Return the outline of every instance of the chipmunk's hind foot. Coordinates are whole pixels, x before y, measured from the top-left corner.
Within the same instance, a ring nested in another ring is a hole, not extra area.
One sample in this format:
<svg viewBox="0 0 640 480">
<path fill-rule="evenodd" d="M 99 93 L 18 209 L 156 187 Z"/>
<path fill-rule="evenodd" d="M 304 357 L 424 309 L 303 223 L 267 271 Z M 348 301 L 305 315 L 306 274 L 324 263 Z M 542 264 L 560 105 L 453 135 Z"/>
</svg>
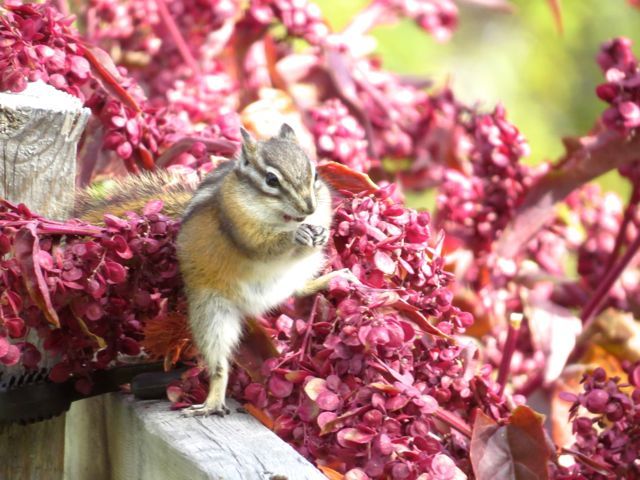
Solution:
<svg viewBox="0 0 640 480">
<path fill-rule="evenodd" d="M 213 415 L 223 417 L 230 413 L 230 409 L 224 405 L 210 406 L 209 407 L 206 403 L 202 404 L 194 405 L 193 406 L 186 408 L 182 411 L 182 415 L 186 417 L 204 417 Z"/>
</svg>

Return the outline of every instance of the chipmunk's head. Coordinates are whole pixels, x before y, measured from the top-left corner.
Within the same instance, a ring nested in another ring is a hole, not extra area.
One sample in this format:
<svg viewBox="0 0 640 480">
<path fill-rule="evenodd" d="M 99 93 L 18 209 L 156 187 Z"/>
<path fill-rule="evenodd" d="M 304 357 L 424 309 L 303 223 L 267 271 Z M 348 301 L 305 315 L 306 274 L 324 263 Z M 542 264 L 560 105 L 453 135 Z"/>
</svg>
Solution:
<svg viewBox="0 0 640 480">
<path fill-rule="evenodd" d="M 246 180 L 248 196 L 247 202 L 254 201 L 261 211 L 260 218 L 269 223 L 280 224 L 284 228 L 293 230 L 317 209 L 319 202 L 327 201 L 328 193 L 327 187 L 318 177 L 314 163 L 301 148 L 291 127 L 287 124 L 283 124 L 278 135 L 265 141 L 255 141 L 246 130 L 242 130 L 242 151 L 236 169 L 239 175 Z"/>
</svg>

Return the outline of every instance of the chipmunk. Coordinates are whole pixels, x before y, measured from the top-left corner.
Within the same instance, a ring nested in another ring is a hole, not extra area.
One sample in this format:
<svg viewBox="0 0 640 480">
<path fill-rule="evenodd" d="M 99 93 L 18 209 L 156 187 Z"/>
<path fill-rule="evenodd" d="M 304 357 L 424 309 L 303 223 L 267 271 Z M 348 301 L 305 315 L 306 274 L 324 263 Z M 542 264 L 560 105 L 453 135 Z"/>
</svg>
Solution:
<svg viewBox="0 0 640 480">
<path fill-rule="evenodd" d="M 241 337 L 244 317 L 261 315 L 276 307 L 291 295 L 305 296 L 326 288 L 332 278 L 339 276 L 353 282 L 359 282 L 347 268 L 315 278 L 325 265 L 323 249 L 328 240 L 332 216 L 331 194 L 329 188 L 318 175 L 315 166 L 299 145 L 292 128 L 284 123 L 278 135 L 265 141 L 255 141 L 246 130 L 242 130 L 242 149 L 236 159 L 221 164 L 203 180 L 193 195 L 184 187 L 166 176 L 161 179 L 166 182 L 158 197 L 169 197 L 173 210 L 178 210 L 191 197 L 185 207 L 177 240 L 177 252 L 188 302 L 189 322 L 193 338 L 210 372 L 210 387 L 205 403 L 185 409 L 185 414 L 191 416 L 229 413 L 225 399 L 231 357 Z M 138 185 L 149 200 L 158 189 L 156 177 L 127 180 L 116 188 L 115 195 L 123 207 L 131 210 L 135 203 L 131 187 Z M 95 217 L 104 206 L 88 207 L 92 202 L 83 201 L 79 211 L 85 218 Z"/>
</svg>

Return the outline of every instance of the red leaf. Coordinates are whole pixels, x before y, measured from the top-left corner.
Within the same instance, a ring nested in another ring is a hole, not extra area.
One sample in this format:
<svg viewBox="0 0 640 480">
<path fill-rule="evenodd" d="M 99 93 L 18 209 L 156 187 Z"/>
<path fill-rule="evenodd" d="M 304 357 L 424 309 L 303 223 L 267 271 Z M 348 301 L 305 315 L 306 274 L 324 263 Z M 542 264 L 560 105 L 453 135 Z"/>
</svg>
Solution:
<svg viewBox="0 0 640 480">
<path fill-rule="evenodd" d="M 269 391 L 274 397 L 279 398 L 286 398 L 292 393 L 293 389 L 293 383 L 285 380 L 276 374 L 269 379 L 268 384 Z"/>
<path fill-rule="evenodd" d="M 164 204 L 162 200 L 152 200 L 147 203 L 143 209 L 143 214 L 146 215 L 156 214 L 160 212 L 163 208 Z"/>
<path fill-rule="evenodd" d="M 172 385 L 168 387 L 167 386 L 166 393 L 167 397 L 170 402 L 175 403 L 179 401 L 182 397 L 183 393 L 182 389 L 178 386 Z"/>
<path fill-rule="evenodd" d="M 304 390 L 307 395 L 311 400 L 316 401 L 321 393 L 327 390 L 326 384 L 326 380 L 318 378 L 312 378 L 304 385 Z"/>
<path fill-rule="evenodd" d="M 396 265 L 392 258 L 386 253 L 382 251 L 377 251 L 374 255 L 374 263 L 377 269 L 386 274 L 390 275 L 394 273 L 396 269 Z"/>
<path fill-rule="evenodd" d="M 49 322 L 58 328 L 60 325 L 59 318 L 51 302 L 47 285 L 42 271 L 40 266 L 40 262 L 36 260 L 39 256 L 40 251 L 39 242 L 34 224 L 31 223 L 18 231 L 15 237 L 14 246 L 15 257 L 20 267 L 23 276 L 23 280 L 31 298 L 42 311 Z"/>
<path fill-rule="evenodd" d="M 455 343 L 455 338 L 452 337 L 446 334 L 430 323 L 422 314 L 417 307 L 411 305 L 404 300 L 400 299 L 393 306 L 398 310 L 404 313 L 405 317 L 412 322 L 421 330 L 426 333 L 449 339 Z"/>
<path fill-rule="evenodd" d="M 86 44 L 81 44 L 82 48 L 81 52 L 89 62 L 96 78 L 99 80 L 103 87 L 117 98 L 123 103 L 137 112 L 141 112 L 141 109 L 137 103 L 125 89 L 121 85 L 123 79 L 112 59 L 105 51 L 97 47 L 90 46 Z"/>
<path fill-rule="evenodd" d="M 389 372 L 394 379 L 403 384 L 409 386 L 413 385 L 414 379 L 413 375 L 409 372 L 402 374 L 395 369 L 391 367 L 381 360 L 379 358 L 375 357 L 380 366 L 384 368 L 388 372 Z"/>
<path fill-rule="evenodd" d="M 326 411 L 321 413 L 320 413 L 317 418 L 317 422 L 318 426 L 322 429 L 330 422 L 335 420 L 338 416 L 333 412 Z"/>
<path fill-rule="evenodd" d="M 366 405 L 348 411 L 341 415 L 329 421 L 323 422 L 321 429 L 320 435 L 325 435 L 334 431 L 343 426 L 348 419 L 355 417 L 371 409 L 371 405 Z"/>
<path fill-rule="evenodd" d="M 14 345 L 9 345 L 6 354 L 0 358 L 0 363 L 5 365 L 10 366 L 17 364 L 20 358 L 20 349 Z"/>
<path fill-rule="evenodd" d="M 344 447 L 350 447 L 349 442 L 360 444 L 365 444 L 371 442 L 375 435 L 374 433 L 368 432 L 355 428 L 344 428 L 338 432 L 336 437 L 338 444 Z"/>
<path fill-rule="evenodd" d="M 245 403 L 243 406 L 248 413 L 258 420 L 265 426 L 271 430 L 273 430 L 274 426 L 274 422 L 273 421 L 266 412 L 256 407 L 250 403 Z"/>
<path fill-rule="evenodd" d="M 13 317 L 9 318 L 5 318 L 4 325 L 8 333 L 11 338 L 19 338 L 24 336 L 26 332 L 26 326 L 24 322 L 25 321 L 18 317 Z"/>
<path fill-rule="evenodd" d="M 106 277 L 109 283 L 116 284 L 121 283 L 125 281 L 127 275 L 127 271 L 122 265 L 116 262 L 106 261 L 105 264 L 105 271 Z"/>
<path fill-rule="evenodd" d="M 317 398 L 316 402 L 319 408 L 323 410 L 330 411 L 337 409 L 340 404 L 340 399 L 337 395 L 332 392 L 328 391 L 324 391 L 319 394 Z"/>
<path fill-rule="evenodd" d="M 0 337 L 0 358 L 4 357 L 8 352 L 9 350 L 10 344 L 6 338 L 4 337 Z"/>
<path fill-rule="evenodd" d="M 3 234 L 0 234 L 0 256 L 2 256 L 9 252 L 10 250 L 11 245 L 10 244 L 10 240 L 8 236 Z"/>
<path fill-rule="evenodd" d="M 356 171 L 342 164 L 335 162 L 327 162 L 318 166 L 317 169 L 322 178 L 333 188 L 337 190 L 345 190 L 354 193 L 367 192 L 371 193 L 376 192 L 379 188 L 366 174 Z"/>
<path fill-rule="evenodd" d="M 59 363 L 53 367 L 49 375 L 49 379 L 53 382 L 57 383 L 61 383 L 65 381 L 70 377 L 71 373 L 71 369 L 68 365 L 63 363 Z"/>
<path fill-rule="evenodd" d="M 474 472 L 478 480 L 494 480 L 500 478 L 509 478 L 521 480 L 544 480 L 548 478 L 547 465 L 550 455 L 545 438 L 542 416 L 525 406 L 519 406 L 513 412 L 507 425 L 501 426 L 479 410 L 475 421 L 470 448 L 470 457 Z"/>
<path fill-rule="evenodd" d="M 153 170 L 155 167 L 155 163 L 154 158 L 151 152 L 147 148 L 142 145 L 138 145 L 136 150 L 143 166 L 145 168 L 148 170 Z"/>
<path fill-rule="evenodd" d="M 33 344 L 28 343 L 24 343 L 22 351 L 22 365 L 27 368 L 37 368 L 38 365 L 42 357 L 41 353 L 37 349 Z"/>
</svg>

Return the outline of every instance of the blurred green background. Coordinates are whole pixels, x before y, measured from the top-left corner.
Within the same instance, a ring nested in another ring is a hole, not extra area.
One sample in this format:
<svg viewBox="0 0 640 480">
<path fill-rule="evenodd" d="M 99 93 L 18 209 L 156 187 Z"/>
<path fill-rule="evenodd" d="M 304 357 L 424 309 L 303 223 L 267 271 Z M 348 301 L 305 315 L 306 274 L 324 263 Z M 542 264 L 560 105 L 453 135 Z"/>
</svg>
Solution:
<svg viewBox="0 0 640 480">
<path fill-rule="evenodd" d="M 499 101 L 506 106 L 509 120 L 519 127 L 530 142 L 532 155 L 526 162 L 537 163 L 546 159 L 555 159 L 563 153 L 562 136 L 586 134 L 606 106 L 595 95 L 595 87 L 604 80 L 595 58 L 601 43 L 616 36 L 627 36 L 634 41 L 636 54 L 640 56 L 640 10 L 633 8 L 624 0 L 576 0 L 560 1 L 565 33 L 559 34 L 547 0 L 512 0 L 513 12 L 507 13 L 471 5 L 463 1 L 456 2 L 460 8 L 459 26 L 448 43 L 438 43 L 409 20 L 390 26 L 380 26 L 372 33 L 378 42 L 378 50 L 387 69 L 403 73 L 429 75 L 439 86 L 448 81 L 458 97 L 471 104 L 477 103 L 489 110 Z M 356 12 L 369 2 L 365 0 L 315 0 L 334 29 L 341 29 Z M 607 189 L 627 193 L 628 185 L 613 172 L 598 180 Z"/>
</svg>

